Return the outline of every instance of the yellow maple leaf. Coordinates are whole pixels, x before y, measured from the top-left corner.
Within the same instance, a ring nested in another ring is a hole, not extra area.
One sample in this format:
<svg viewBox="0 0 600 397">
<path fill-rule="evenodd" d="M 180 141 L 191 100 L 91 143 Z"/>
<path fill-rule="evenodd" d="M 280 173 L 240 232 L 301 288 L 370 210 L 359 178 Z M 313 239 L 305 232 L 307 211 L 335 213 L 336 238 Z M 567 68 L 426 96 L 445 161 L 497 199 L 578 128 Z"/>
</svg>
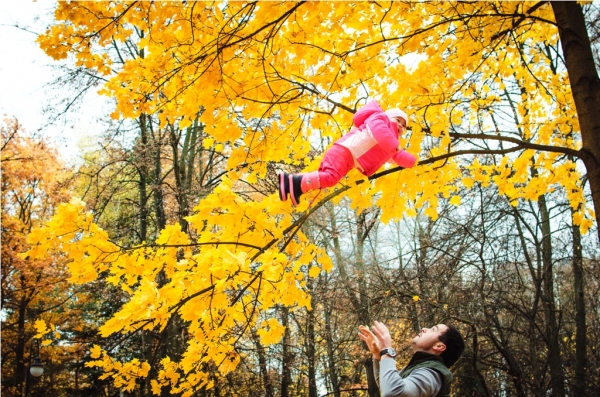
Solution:
<svg viewBox="0 0 600 397">
<path fill-rule="evenodd" d="M 98 345 L 94 345 L 90 351 L 90 357 L 94 359 L 98 359 L 101 355 L 101 351 L 102 351 L 101 347 Z"/>
<path fill-rule="evenodd" d="M 36 320 L 34 326 L 36 329 L 37 333 L 35 336 L 35 338 L 39 339 L 43 337 L 43 336 L 51 331 L 47 326 L 45 321 L 43 320 Z"/>
<path fill-rule="evenodd" d="M 317 266 L 312 266 L 309 271 L 309 277 L 313 277 L 312 278 L 316 277 L 321 273 L 321 269 Z"/>
</svg>

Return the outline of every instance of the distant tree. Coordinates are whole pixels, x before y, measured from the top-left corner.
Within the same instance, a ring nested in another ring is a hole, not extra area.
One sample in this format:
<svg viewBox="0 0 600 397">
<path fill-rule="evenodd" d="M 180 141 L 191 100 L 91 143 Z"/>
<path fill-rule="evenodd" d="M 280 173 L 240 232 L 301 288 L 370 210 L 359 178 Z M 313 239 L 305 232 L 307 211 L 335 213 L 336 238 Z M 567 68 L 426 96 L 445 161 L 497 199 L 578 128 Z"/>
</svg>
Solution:
<svg viewBox="0 0 600 397">
<path fill-rule="evenodd" d="M 77 365 L 85 358 L 86 350 L 82 340 L 74 335 L 92 331 L 95 323 L 80 315 L 91 296 L 82 289 L 69 283 L 66 258 L 57 251 L 41 260 L 29 260 L 19 255 L 30 248 L 26 238 L 33 228 L 49 220 L 58 205 L 70 199 L 70 183 L 73 173 L 60 160 L 56 150 L 45 140 L 28 135 L 16 119 L 4 119 L 0 126 L 2 137 L 1 159 L 2 163 L 2 235 L 2 394 L 9 396 L 23 396 L 27 385 L 32 395 L 38 395 L 41 389 L 48 395 L 58 395 L 66 388 L 76 389 L 77 379 Z M 41 339 L 40 357 L 45 368 L 45 376 L 37 381 L 28 375 L 32 352 L 36 355 L 38 343 L 33 340 L 46 323 L 54 325 L 49 330 L 50 339 Z M 78 387 L 82 387 L 90 380 L 80 374 Z M 61 339 L 61 343 L 50 344 L 54 339 Z"/>
</svg>

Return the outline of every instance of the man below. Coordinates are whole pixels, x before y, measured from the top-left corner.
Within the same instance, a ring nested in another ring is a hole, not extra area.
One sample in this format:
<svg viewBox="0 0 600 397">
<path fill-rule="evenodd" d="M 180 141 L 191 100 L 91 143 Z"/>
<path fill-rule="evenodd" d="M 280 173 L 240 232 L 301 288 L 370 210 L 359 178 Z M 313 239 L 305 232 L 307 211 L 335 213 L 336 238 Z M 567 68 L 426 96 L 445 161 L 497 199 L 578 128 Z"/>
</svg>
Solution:
<svg viewBox="0 0 600 397">
<path fill-rule="evenodd" d="M 389 330 L 383 323 L 375 321 L 371 329 L 365 326 L 359 326 L 359 336 L 367 345 L 373 356 L 374 366 L 374 374 L 383 397 L 444 397 L 450 395 L 450 386 L 453 376 L 449 369 L 460 357 L 464 349 L 464 340 L 456 328 L 451 325 L 439 324 L 431 328 L 424 328 L 412 341 L 411 346 L 414 353 L 408 365 L 399 372 L 396 368 L 396 352 L 392 346 L 392 342 Z"/>
</svg>

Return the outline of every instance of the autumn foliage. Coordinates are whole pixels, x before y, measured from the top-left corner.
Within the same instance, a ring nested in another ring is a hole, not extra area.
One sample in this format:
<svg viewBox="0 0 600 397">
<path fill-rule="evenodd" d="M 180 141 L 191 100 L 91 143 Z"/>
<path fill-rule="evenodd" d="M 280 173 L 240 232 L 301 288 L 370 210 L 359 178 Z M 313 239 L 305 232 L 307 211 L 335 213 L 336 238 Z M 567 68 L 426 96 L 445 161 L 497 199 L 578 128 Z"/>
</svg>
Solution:
<svg viewBox="0 0 600 397">
<path fill-rule="evenodd" d="M 68 308 L 74 298 L 84 299 L 67 281 L 68 275 L 64 257 L 56 252 L 35 260 L 21 255 L 31 247 L 26 243 L 27 234 L 51 218 L 57 205 L 69 199 L 69 171 L 60 160 L 56 152 L 49 143 L 26 133 L 16 119 L 4 119 L 1 125 L 2 141 L 2 309 L 3 316 L 2 335 L 3 368 L 2 373 L 2 394 L 21 396 L 30 357 L 31 338 L 38 333 L 35 327 L 36 322 L 51 324 L 47 332 L 52 340 L 60 339 L 63 330 L 75 330 L 84 328 L 83 320 Z M 49 367 L 62 361 L 66 362 L 82 358 L 85 353 L 78 343 L 46 347 L 45 364 Z M 50 345 L 50 339 L 42 345 Z"/>
<path fill-rule="evenodd" d="M 572 209 L 572 221 L 585 235 L 597 216 L 585 193 L 585 171 L 578 163 L 584 145 L 567 70 L 561 58 L 560 37 L 550 4 L 519 2 L 224 2 L 58 2 L 55 23 L 37 40 L 47 54 L 57 60 L 66 59 L 106 80 L 99 92 L 117 101 L 113 120 L 135 119 L 140 129 L 139 146 L 144 154 L 152 149 L 146 138 L 151 132 L 165 132 L 165 142 L 179 150 L 195 148 L 221 158 L 214 184 L 197 197 L 190 197 L 192 212 L 172 217 L 138 242 L 115 240 L 79 198 L 59 206 L 53 218 L 27 236 L 31 248 L 20 258 L 43 262 L 54 252 L 64 252 L 73 284 L 87 284 L 103 277 L 128 295 L 128 299 L 100 329 L 102 337 L 166 331 L 175 321 L 185 325 L 186 335 L 180 357 L 161 356 L 159 368 L 149 359 L 118 360 L 99 346 L 92 347 L 89 365 L 101 368 L 123 389 L 132 391 L 141 378 L 150 377 L 152 391 L 159 395 L 163 387 L 188 397 L 203 386 L 213 386 L 209 368 L 214 365 L 222 375 L 234 370 L 242 358 L 234 346 L 254 329 L 264 346 L 281 341 L 285 327 L 271 314 L 275 307 L 311 308 L 306 284 L 333 265 L 329 252 L 310 238 L 300 227 L 319 210 L 344 198 L 358 214 L 376 207 L 379 220 L 386 223 L 423 213 L 434 222 L 439 216 L 443 200 L 460 207 L 462 193 L 491 186 L 515 208 L 522 202 L 536 202 L 541 196 L 560 190 Z M 272 184 L 275 169 L 316 169 L 324 149 L 348 130 L 355 110 L 374 97 L 386 108 L 401 107 L 409 113 L 411 130 L 400 142 L 420 160 L 414 169 L 385 168 L 368 180 L 354 171 L 335 188 L 322 193 L 310 208 L 311 196 L 297 209 L 279 201 Z M 179 160 L 174 154 L 168 160 L 157 154 L 156 171 L 176 167 Z M 168 174 L 163 180 L 179 187 L 184 179 Z M 206 156 L 189 168 L 192 173 L 207 164 Z M 195 142 L 182 141 L 198 129 Z"/>
</svg>

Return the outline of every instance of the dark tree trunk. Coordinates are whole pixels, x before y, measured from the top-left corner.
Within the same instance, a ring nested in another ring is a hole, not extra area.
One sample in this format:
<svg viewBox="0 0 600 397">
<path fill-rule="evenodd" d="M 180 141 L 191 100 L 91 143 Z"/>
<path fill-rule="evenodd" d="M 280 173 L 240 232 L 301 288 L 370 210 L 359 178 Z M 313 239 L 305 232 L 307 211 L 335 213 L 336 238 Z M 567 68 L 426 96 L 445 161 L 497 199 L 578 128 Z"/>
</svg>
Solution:
<svg viewBox="0 0 600 397">
<path fill-rule="evenodd" d="M 292 358 L 290 350 L 290 334 L 288 326 L 289 324 L 289 309 L 285 306 L 282 310 L 282 324 L 285 328 L 284 336 L 282 343 L 282 370 L 281 393 L 281 397 L 290 397 L 290 386 L 292 383 L 291 370 L 293 358 Z"/>
<path fill-rule="evenodd" d="M 473 329 L 472 349 L 471 359 L 471 363 L 473 370 L 475 373 L 485 397 L 491 397 L 492 394 L 487 384 L 485 376 L 481 372 L 478 367 L 477 360 L 478 362 L 478 347 L 479 347 L 477 330 Z"/>
<path fill-rule="evenodd" d="M 339 382 L 337 374 L 337 369 L 335 363 L 335 353 L 333 335 L 331 323 L 331 308 L 326 304 L 324 305 L 325 327 L 327 342 L 327 346 L 328 366 L 332 389 L 334 397 L 341 397 Z"/>
<path fill-rule="evenodd" d="M 553 274 L 552 252 L 551 233 L 549 212 L 547 208 L 546 199 L 544 194 L 537 199 L 541 217 L 542 243 L 543 282 L 544 290 L 542 297 L 544 303 L 546 322 L 546 330 L 548 341 L 548 361 L 551 379 L 550 383 L 551 393 L 551 397 L 563 397 L 566 395 L 565 386 L 565 378 L 561 363 L 559 337 L 559 330 L 560 326 L 557 319 L 557 309 L 555 303 Z"/>
<path fill-rule="evenodd" d="M 257 350 L 259 362 L 259 367 L 264 386 L 265 396 L 268 397 L 274 397 L 274 392 L 273 388 L 268 372 L 266 356 L 264 347 L 261 343 L 259 337 L 254 329 L 252 329 L 251 334 L 255 344 Z"/>
<path fill-rule="evenodd" d="M 139 192 L 139 241 L 143 242 L 147 240 L 147 220 L 148 214 L 147 203 L 148 199 L 147 190 L 147 177 L 148 175 L 146 163 L 146 159 L 148 147 L 147 130 L 147 122 L 145 114 L 141 114 L 139 119 L 141 136 L 141 140 L 140 157 L 138 167 L 139 177 L 139 182 L 138 186 Z"/>
<path fill-rule="evenodd" d="M 528 353 L 530 362 L 535 363 L 539 354 L 539 348 L 536 339 L 532 336 L 537 333 L 538 327 L 537 320 L 542 298 L 542 271 L 541 266 L 535 266 L 534 261 L 530 255 L 528 247 L 521 223 L 519 212 L 514 206 L 512 209 L 516 227 L 525 261 L 529 270 L 531 279 L 533 283 L 534 293 L 528 315 L 529 323 L 528 327 L 530 336 L 528 346 Z M 544 367 L 537 365 L 531 368 L 534 376 L 532 384 L 533 389 L 537 391 L 542 390 L 543 373 L 546 371 Z"/>
<path fill-rule="evenodd" d="M 596 216 L 596 224 L 600 226 L 600 118 L 598 114 L 600 110 L 600 80 L 595 65 L 590 42 L 581 5 L 573 1 L 553 1 L 551 2 L 558 28 L 563 53 L 579 121 L 582 139 L 582 147 L 579 153 L 587 170 Z M 598 227 L 598 235 L 600 240 L 600 227 Z"/>
<path fill-rule="evenodd" d="M 25 327 L 26 308 L 28 303 L 24 298 L 19 303 L 18 332 L 18 338 L 17 345 L 15 349 L 15 355 L 16 367 L 14 375 L 14 382 L 18 389 L 19 397 L 25 389 L 26 375 L 27 368 L 25 364 L 25 346 L 26 342 Z"/>
<path fill-rule="evenodd" d="M 307 329 L 307 342 L 308 376 L 309 397 L 317 397 L 316 376 L 316 354 L 315 325 L 314 310 L 309 310 L 307 313 L 307 322 L 308 320 Z"/>
<path fill-rule="evenodd" d="M 518 361 L 515 357 L 509 343 L 508 343 L 503 331 L 502 326 L 496 314 L 488 311 L 486 314 L 488 324 L 493 324 L 493 327 L 490 327 L 486 330 L 488 338 L 494 345 L 496 349 L 502 356 L 506 363 L 507 368 L 506 371 L 515 388 L 516 396 L 521 397 L 526 397 L 527 394 L 523 385 L 523 371 Z"/>
<path fill-rule="evenodd" d="M 367 377 L 368 393 L 370 397 L 379 397 L 380 393 L 375 376 L 373 370 L 373 362 L 371 358 L 368 358 L 363 361 Z"/>
<path fill-rule="evenodd" d="M 176 185 L 176 197 L 179 208 L 178 210 L 179 222 L 183 231 L 188 232 L 188 223 L 186 219 L 190 212 L 190 198 L 192 182 L 192 176 L 194 173 L 194 166 L 198 152 L 197 153 L 198 138 L 202 129 L 197 118 L 193 124 L 184 132 L 183 144 L 180 150 L 179 146 L 182 132 L 176 133 L 173 125 L 169 126 L 173 157 L 173 167 Z"/>
<path fill-rule="evenodd" d="M 587 354 L 586 319 L 583 269 L 581 239 L 580 227 L 572 224 L 573 248 L 573 271 L 574 293 L 575 305 L 576 313 L 575 317 L 576 331 L 575 335 L 576 346 L 575 377 L 572 395 L 574 397 L 583 397 L 587 396 L 586 384 L 587 378 L 586 374 L 587 368 Z"/>
<path fill-rule="evenodd" d="M 365 211 L 357 216 L 356 256 L 357 260 L 357 269 L 360 276 L 358 278 L 360 298 L 360 307 L 358 308 L 358 316 L 360 324 L 367 325 L 371 324 L 371 298 L 367 284 L 366 271 L 364 261 L 364 245 L 378 217 L 378 210 L 375 210 L 371 219 L 366 218 L 369 212 Z M 377 397 L 381 395 L 373 372 L 373 363 L 371 357 L 363 361 L 367 377 L 368 393 L 370 397 Z M 364 348 L 368 349 L 364 343 Z"/>
<path fill-rule="evenodd" d="M 154 143 L 152 149 L 152 153 L 154 157 L 154 166 L 152 182 L 152 192 L 154 200 L 154 207 L 155 211 L 157 234 L 166 227 L 166 217 L 164 205 L 164 198 L 162 188 L 162 169 L 161 158 L 162 140 L 159 136 L 158 139 L 154 139 Z"/>
</svg>

